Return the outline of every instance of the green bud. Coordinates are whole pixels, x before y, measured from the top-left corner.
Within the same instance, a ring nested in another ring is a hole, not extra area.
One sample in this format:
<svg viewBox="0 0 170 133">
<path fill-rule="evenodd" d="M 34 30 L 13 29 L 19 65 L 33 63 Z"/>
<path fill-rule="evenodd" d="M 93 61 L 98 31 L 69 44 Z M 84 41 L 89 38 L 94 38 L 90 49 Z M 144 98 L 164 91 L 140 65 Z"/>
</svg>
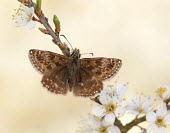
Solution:
<svg viewBox="0 0 170 133">
<path fill-rule="evenodd" d="M 60 22 L 57 16 L 55 15 L 54 14 L 53 21 L 54 23 L 56 28 L 60 27 Z"/>
<path fill-rule="evenodd" d="M 41 9 L 41 0 L 36 0 L 36 7 L 37 9 Z"/>
<path fill-rule="evenodd" d="M 38 28 L 41 32 L 45 34 L 49 34 L 48 30 L 42 28 Z"/>
<path fill-rule="evenodd" d="M 44 30 L 46 29 L 40 28 L 38 28 L 40 31 L 44 33 Z"/>
<path fill-rule="evenodd" d="M 37 4 L 34 2 L 33 1 L 34 7 L 37 7 Z"/>
<path fill-rule="evenodd" d="M 60 42 L 57 42 L 57 45 L 60 46 Z"/>
</svg>

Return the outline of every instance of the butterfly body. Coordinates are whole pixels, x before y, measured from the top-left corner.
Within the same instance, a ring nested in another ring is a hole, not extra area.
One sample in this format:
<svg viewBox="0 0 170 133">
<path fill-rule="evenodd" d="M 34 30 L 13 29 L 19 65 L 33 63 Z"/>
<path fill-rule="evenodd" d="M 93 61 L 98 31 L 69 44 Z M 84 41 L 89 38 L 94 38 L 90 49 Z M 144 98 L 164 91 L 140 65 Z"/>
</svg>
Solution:
<svg viewBox="0 0 170 133">
<path fill-rule="evenodd" d="M 61 55 L 53 52 L 40 50 L 33 49 L 29 51 L 29 57 L 31 62 L 35 68 L 43 74 L 42 82 L 43 86 L 47 88 L 48 90 L 57 94 L 61 94 L 65 95 L 69 91 L 73 91 L 74 95 L 86 97 L 93 96 L 98 93 L 103 89 L 103 85 L 102 81 L 106 79 L 116 75 L 120 68 L 122 63 L 120 59 L 112 58 L 105 58 L 101 57 L 95 58 L 86 58 L 80 59 L 80 52 L 78 49 L 74 49 L 71 55 L 69 56 Z"/>
<path fill-rule="evenodd" d="M 80 64 L 80 60 L 78 59 L 80 59 L 80 55 L 79 50 L 75 49 L 69 58 L 67 64 L 66 62 L 66 67 L 67 67 L 65 72 L 65 76 L 67 80 L 65 83 L 65 85 L 66 83 L 68 87 L 69 85 L 69 91 L 72 91 L 72 89 L 74 86 L 75 88 L 79 79 Z"/>
</svg>

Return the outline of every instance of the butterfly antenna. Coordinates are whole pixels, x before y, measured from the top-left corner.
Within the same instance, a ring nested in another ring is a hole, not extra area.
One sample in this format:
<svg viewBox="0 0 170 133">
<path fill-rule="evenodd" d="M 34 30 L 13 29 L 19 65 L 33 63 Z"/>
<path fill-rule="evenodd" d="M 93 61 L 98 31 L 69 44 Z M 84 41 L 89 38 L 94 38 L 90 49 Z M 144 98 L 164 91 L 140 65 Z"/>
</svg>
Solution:
<svg viewBox="0 0 170 133">
<path fill-rule="evenodd" d="M 84 53 L 80 55 L 88 54 L 91 54 L 93 56 L 95 55 L 92 53 Z"/>
<path fill-rule="evenodd" d="M 71 44 L 68 40 L 65 35 L 59 35 L 65 38 L 70 45 L 73 50 L 73 48 Z"/>
</svg>

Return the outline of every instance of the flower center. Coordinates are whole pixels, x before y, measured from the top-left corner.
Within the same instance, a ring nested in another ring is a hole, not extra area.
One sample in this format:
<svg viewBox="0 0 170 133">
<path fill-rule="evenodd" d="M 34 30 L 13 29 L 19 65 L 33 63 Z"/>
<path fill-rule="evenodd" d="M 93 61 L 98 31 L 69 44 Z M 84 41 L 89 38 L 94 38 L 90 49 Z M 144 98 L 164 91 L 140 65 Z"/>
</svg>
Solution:
<svg viewBox="0 0 170 133">
<path fill-rule="evenodd" d="M 27 22 L 31 21 L 32 17 L 32 16 L 31 12 L 30 14 L 27 14 L 28 18 Z"/>
<path fill-rule="evenodd" d="M 167 89 L 168 88 L 163 88 L 161 87 L 155 92 L 161 97 L 163 94 Z"/>
<path fill-rule="evenodd" d="M 99 129 L 99 133 L 106 133 L 107 129 L 106 127 L 102 127 Z"/>
<path fill-rule="evenodd" d="M 111 103 L 107 105 L 106 110 L 109 112 L 115 112 L 113 111 L 117 108 L 116 107 L 113 103 L 112 101 Z"/>
<path fill-rule="evenodd" d="M 137 110 L 138 112 L 142 113 L 143 111 L 143 109 L 139 106 L 138 105 Z"/>
<path fill-rule="evenodd" d="M 155 124 L 159 127 L 166 127 L 166 126 L 163 121 L 163 119 L 159 118 L 158 117 Z"/>
</svg>

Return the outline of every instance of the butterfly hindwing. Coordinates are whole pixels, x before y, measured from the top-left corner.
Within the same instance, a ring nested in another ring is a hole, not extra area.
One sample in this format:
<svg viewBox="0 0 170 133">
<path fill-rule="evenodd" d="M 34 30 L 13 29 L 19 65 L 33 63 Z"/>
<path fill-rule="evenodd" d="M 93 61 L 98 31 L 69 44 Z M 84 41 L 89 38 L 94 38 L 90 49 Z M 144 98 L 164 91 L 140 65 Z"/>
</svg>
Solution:
<svg viewBox="0 0 170 133">
<path fill-rule="evenodd" d="M 52 72 L 45 75 L 43 77 L 41 83 L 42 81 L 43 86 L 47 88 L 48 90 L 57 94 L 61 94 L 65 95 L 67 92 L 67 88 L 65 82 L 66 84 L 65 78 L 63 76 L 66 70 L 66 68 L 64 67 L 62 67 L 58 69 L 54 69 Z"/>
<path fill-rule="evenodd" d="M 112 58 L 85 58 L 81 59 L 81 66 L 86 70 L 87 70 L 92 73 L 95 77 L 100 79 L 103 80 L 104 80 L 111 77 L 111 76 L 115 76 L 119 70 L 122 64 L 122 61 L 120 59 Z"/>
<path fill-rule="evenodd" d="M 48 51 L 46 51 L 33 49 L 29 51 L 29 58 L 34 67 L 43 74 L 45 74 L 52 71 L 53 69 L 57 67 L 58 68 L 62 67 L 63 66 L 67 63 L 68 57 L 66 56 L 55 53 Z"/>
<path fill-rule="evenodd" d="M 77 96 L 81 96 L 86 97 L 93 96 L 98 93 L 100 93 L 103 88 L 103 85 L 101 80 L 97 78 L 89 72 L 86 70 L 82 68 L 80 70 L 80 74 L 78 79 L 79 79 L 77 83 L 76 88 L 74 88 L 73 93 Z"/>
</svg>

